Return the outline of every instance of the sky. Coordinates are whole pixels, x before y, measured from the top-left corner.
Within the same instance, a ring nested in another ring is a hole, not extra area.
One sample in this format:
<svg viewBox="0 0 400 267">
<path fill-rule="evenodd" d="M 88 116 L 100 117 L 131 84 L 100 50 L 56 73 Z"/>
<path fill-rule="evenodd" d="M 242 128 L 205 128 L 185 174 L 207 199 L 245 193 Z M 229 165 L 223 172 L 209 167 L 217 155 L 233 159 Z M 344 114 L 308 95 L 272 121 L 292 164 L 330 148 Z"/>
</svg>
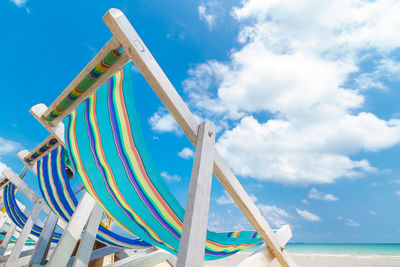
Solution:
<svg viewBox="0 0 400 267">
<path fill-rule="evenodd" d="M 0 2 L 2 13 L 0 20 L 2 63 L 0 68 L 3 78 L 1 85 L 2 107 L 0 130 L 0 170 L 7 166 L 18 172 L 24 165 L 14 156 L 22 149 L 32 150 L 50 134 L 28 113 L 29 108 L 38 103 L 50 104 L 86 65 L 113 35 L 101 20 L 109 8 L 117 8 L 123 11 L 177 90 L 199 121 L 210 120 L 217 128 L 216 146 L 272 227 L 277 228 L 289 223 L 293 232 L 292 242 L 355 243 L 387 243 L 400 241 L 400 171 L 398 160 L 400 153 L 400 15 L 400 2 L 393 0 L 339 0 L 333 1 L 307 0 L 287 1 L 279 0 L 137 1 L 64 1 L 6 0 Z M 146 141 L 158 169 L 180 202 L 185 205 L 194 151 L 191 144 L 141 75 L 134 69 L 133 74 L 138 110 Z M 252 229 L 245 218 L 214 177 L 212 187 L 209 228 L 218 231 Z M 37 179 L 29 172 L 25 182 L 37 189 Z M 75 180 L 72 185 L 77 188 L 80 182 Z M 23 203 L 24 197 L 19 193 L 18 197 Z"/>
</svg>

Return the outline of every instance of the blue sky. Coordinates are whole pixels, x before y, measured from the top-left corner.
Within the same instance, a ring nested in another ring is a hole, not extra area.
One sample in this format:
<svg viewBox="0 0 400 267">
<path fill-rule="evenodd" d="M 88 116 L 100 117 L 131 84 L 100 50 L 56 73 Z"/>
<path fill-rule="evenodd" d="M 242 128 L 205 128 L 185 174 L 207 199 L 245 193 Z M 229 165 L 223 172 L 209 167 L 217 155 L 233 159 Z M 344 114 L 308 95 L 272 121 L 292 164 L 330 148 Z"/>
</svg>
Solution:
<svg viewBox="0 0 400 267">
<path fill-rule="evenodd" d="M 271 225 L 275 228 L 287 223 L 292 226 L 294 242 L 400 242 L 400 218 L 397 211 L 400 204 L 400 169 L 398 163 L 400 136 L 399 81 L 400 73 L 400 2 L 388 0 L 366 1 L 359 0 L 315 1 L 307 0 L 289 1 L 273 0 L 217 1 L 65 1 L 7 0 L 0 3 L 3 14 L 0 18 L 2 61 L 2 110 L 0 130 L 0 167 L 10 166 L 16 172 L 23 167 L 14 154 L 23 148 L 32 149 L 48 136 L 47 132 L 28 112 L 29 108 L 38 103 L 50 104 L 112 36 L 101 18 L 110 7 L 119 8 L 124 12 L 180 94 L 200 121 L 208 118 L 218 127 L 217 147 L 253 198 Z M 149 147 L 158 168 L 181 203 L 185 204 L 191 169 L 193 148 L 139 73 L 134 73 L 138 108 Z M 250 229 L 249 225 L 214 178 L 211 200 L 209 227 L 215 230 Z M 34 176 L 29 174 L 26 181 L 33 187 L 38 186 Z"/>
</svg>

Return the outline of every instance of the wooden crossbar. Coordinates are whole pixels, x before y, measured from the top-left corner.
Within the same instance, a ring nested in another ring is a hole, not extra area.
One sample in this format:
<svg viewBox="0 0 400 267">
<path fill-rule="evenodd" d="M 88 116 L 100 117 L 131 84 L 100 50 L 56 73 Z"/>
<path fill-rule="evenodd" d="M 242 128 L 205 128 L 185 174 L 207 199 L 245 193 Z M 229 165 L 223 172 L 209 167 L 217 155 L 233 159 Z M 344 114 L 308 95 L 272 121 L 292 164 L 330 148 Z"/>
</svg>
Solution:
<svg viewBox="0 0 400 267">
<path fill-rule="evenodd" d="M 84 69 L 78 75 L 49 107 L 42 117 L 43 120 L 46 120 L 46 118 L 69 94 L 82 80 L 85 76 L 89 74 L 95 66 L 99 64 L 108 53 L 113 50 L 121 48 L 119 42 L 113 37 L 100 51 Z M 95 89 L 96 89 L 123 66 L 126 64 L 130 57 L 127 57 L 125 52 L 123 52 L 118 60 L 99 77 L 95 81 L 79 98 L 75 100 L 73 104 L 63 111 L 63 114 L 68 114 L 72 111 L 85 99 L 92 94 Z M 65 116 L 59 116 L 53 120 L 48 123 L 53 126 L 58 124 Z"/>
<path fill-rule="evenodd" d="M 10 183 L 10 181 L 6 178 L 4 177 L 0 179 L 0 189 L 4 188 L 4 187 Z"/>
<path fill-rule="evenodd" d="M 60 145 L 60 143 L 58 139 L 51 135 L 47 138 L 33 150 L 27 155 L 25 156 L 24 160 L 27 164 L 32 165 L 40 159 L 51 152 L 53 150 Z"/>
<path fill-rule="evenodd" d="M 43 126 L 47 129 L 64 145 L 63 134 L 63 124 L 59 122 L 81 103 L 86 98 L 126 63 L 130 59 L 142 74 L 162 102 L 181 128 L 192 144 L 196 147 L 198 131 L 198 124 L 195 118 L 165 74 L 121 10 L 111 9 L 103 16 L 103 20 L 114 36 L 111 40 L 56 100 L 49 108 L 42 104 L 37 105 L 30 110 Z M 227 164 L 215 148 L 214 153 L 213 172 L 224 188 L 266 244 L 268 250 L 278 261 L 283 266 L 295 267 L 296 265 L 290 256 L 286 251 L 279 243 L 270 226 Z M 101 59 L 107 53 L 116 46 L 122 46 L 124 58 L 120 59 L 92 85 L 89 89 L 61 114 L 57 118 L 50 122 L 46 121 L 46 117 L 73 89 L 79 82 Z"/>
</svg>

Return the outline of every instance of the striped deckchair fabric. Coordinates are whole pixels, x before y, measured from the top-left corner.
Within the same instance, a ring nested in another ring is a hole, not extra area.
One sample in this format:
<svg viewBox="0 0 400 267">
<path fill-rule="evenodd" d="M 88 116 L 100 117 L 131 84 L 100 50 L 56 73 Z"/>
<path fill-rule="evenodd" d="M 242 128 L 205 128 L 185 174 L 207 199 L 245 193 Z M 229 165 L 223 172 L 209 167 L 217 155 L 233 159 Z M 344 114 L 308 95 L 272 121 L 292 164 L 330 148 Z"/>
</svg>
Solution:
<svg viewBox="0 0 400 267">
<path fill-rule="evenodd" d="M 26 242 L 25 243 L 26 246 L 32 246 L 36 244 L 36 241 L 32 239 L 28 238 Z M 17 238 L 13 236 L 12 238 L 11 236 L 10 242 L 11 244 L 15 244 L 17 242 Z M 3 241 L 6 235 L 6 233 L 0 233 L 0 241 Z"/>
<path fill-rule="evenodd" d="M 12 222 L 14 222 L 19 228 L 23 228 L 28 218 L 22 211 L 19 207 L 17 202 L 15 198 L 15 194 L 17 190 L 14 184 L 10 183 L 4 188 L 3 196 L 4 206 L 8 215 Z M 39 238 L 42 229 L 43 228 L 35 224 L 32 229 L 31 234 Z M 54 233 L 52 241 L 53 243 L 57 243 L 61 237 L 61 233 Z M 26 172 L 26 166 L 20 174 L 20 178 L 23 179 Z"/>
<path fill-rule="evenodd" d="M 78 203 L 76 198 L 70 185 L 68 176 L 65 169 L 66 167 L 66 160 L 68 163 L 68 157 L 64 152 L 64 148 L 60 146 L 37 162 L 37 171 L 40 191 L 45 201 L 53 211 L 57 215 L 66 222 L 69 222 Z M 118 247 L 136 249 L 147 248 L 152 245 L 141 240 L 136 237 L 132 238 L 128 238 L 117 234 L 100 225 L 97 236 L 97 240 L 107 245 Z"/>
<path fill-rule="evenodd" d="M 65 110 L 79 97 L 93 84 L 98 77 L 99 77 L 119 59 L 123 51 L 116 49 L 111 51 L 106 55 L 102 61 L 95 66 L 90 73 L 86 75 L 78 85 L 64 98 L 62 102 L 55 107 L 46 118 L 47 121 L 51 121 L 58 117 Z"/>
<path fill-rule="evenodd" d="M 132 64 L 130 63 L 110 79 L 72 113 L 64 119 L 66 144 L 70 157 L 73 166 L 81 178 L 86 189 L 97 202 L 112 218 L 116 222 L 127 231 L 139 237 L 143 240 L 177 255 L 182 229 L 184 214 L 184 209 L 170 191 L 154 164 L 146 146 L 135 107 L 131 73 Z M 241 250 L 260 245 L 262 241 L 254 231 L 243 231 L 239 233 L 219 233 L 208 231 L 205 250 L 205 260 L 213 260 L 231 255 Z"/>
</svg>

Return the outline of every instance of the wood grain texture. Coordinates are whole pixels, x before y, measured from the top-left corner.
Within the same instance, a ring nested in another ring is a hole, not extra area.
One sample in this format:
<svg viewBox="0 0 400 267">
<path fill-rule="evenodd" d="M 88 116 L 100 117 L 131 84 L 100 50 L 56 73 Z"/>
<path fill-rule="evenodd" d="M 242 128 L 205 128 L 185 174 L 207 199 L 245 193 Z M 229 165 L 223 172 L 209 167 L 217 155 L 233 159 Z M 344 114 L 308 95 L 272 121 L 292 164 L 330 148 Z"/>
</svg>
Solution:
<svg viewBox="0 0 400 267">
<path fill-rule="evenodd" d="M 187 266 L 200 267 L 204 265 L 204 249 L 206 242 L 206 238 L 210 200 L 212 178 L 214 145 L 215 143 L 215 130 L 213 125 L 207 121 L 199 125 L 196 148 L 194 157 L 191 177 L 186 206 L 181 238 L 180 241 L 178 257 L 176 267 L 182 267 Z"/>
<path fill-rule="evenodd" d="M 131 59 L 168 110 L 191 142 L 195 147 L 198 128 L 198 125 L 193 115 L 175 89 L 128 20 L 120 10 L 116 9 L 110 9 L 103 18 L 103 20 L 117 39 L 122 45 L 124 49 L 129 55 Z M 267 245 L 269 249 L 282 266 L 288 266 L 295 267 L 296 265 L 286 251 L 282 249 L 274 235 L 271 228 L 229 167 L 216 150 L 214 153 L 214 173 L 220 182 Z"/>
</svg>

